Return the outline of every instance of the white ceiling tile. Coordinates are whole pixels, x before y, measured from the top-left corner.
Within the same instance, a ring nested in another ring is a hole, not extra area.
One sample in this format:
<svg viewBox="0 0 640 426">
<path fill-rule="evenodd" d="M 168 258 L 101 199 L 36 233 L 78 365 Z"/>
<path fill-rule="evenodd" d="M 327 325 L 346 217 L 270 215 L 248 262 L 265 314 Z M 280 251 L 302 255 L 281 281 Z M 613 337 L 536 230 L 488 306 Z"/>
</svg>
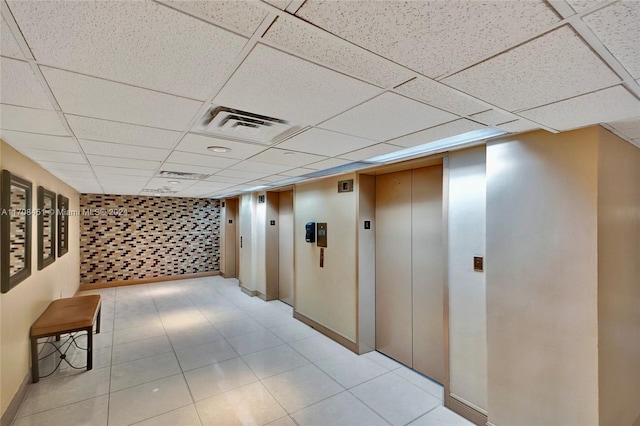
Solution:
<svg viewBox="0 0 640 426">
<path fill-rule="evenodd" d="M 152 161 L 148 160 L 132 159 L 113 157 L 106 156 L 88 155 L 88 158 L 92 166 L 104 166 L 124 168 L 141 169 L 154 170 L 162 163 L 159 161 Z"/>
<path fill-rule="evenodd" d="M 149 170 L 129 168 L 108 167 L 104 166 L 94 166 L 93 168 L 98 175 L 130 176 L 150 177 L 154 174 L 154 170 Z"/>
<path fill-rule="evenodd" d="M 154 148 L 114 143 L 104 142 L 89 140 L 79 139 L 79 142 L 82 147 L 83 151 L 87 154 L 106 156 L 127 158 L 147 160 L 153 160 L 162 161 L 166 158 L 170 151 L 169 150 Z"/>
<path fill-rule="evenodd" d="M 103 190 L 98 183 L 88 182 L 64 181 L 66 183 L 77 191 L 82 194 L 102 194 Z"/>
<path fill-rule="evenodd" d="M 32 133 L 20 132 L 5 130 L 1 130 L 0 135 L 4 141 L 8 143 L 17 149 L 40 149 L 56 151 L 73 152 L 79 152 L 77 144 L 71 137 L 55 136 Z"/>
<path fill-rule="evenodd" d="M 103 185 L 104 190 L 104 194 L 123 195 L 139 195 L 139 194 L 143 188 L 139 186 L 116 185 L 112 185 L 106 186 Z"/>
<path fill-rule="evenodd" d="M 230 170 L 242 171 L 245 172 L 266 173 L 267 175 L 280 173 L 280 172 L 288 170 L 296 166 L 277 164 L 269 164 L 264 162 L 252 161 L 244 161 L 237 164 L 230 168 Z"/>
<path fill-rule="evenodd" d="M 583 12 L 591 8 L 596 6 L 611 1 L 609 0 L 564 0 L 578 13 Z"/>
<path fill-rule="evenodd" d="M 385 93 L 373 99 L 360 105 L 321 124 L 320 127 L 366 138 L 379 141 L 383 141 L 456 119 L 458 116 L 412 100 L 393 93 Z"/>
<path fill-rule="evenodd" d="M 629 139 L 640 139 L 640 117 L 636 117 L 631 119 L 613 122 L 606 123 L 620 133 L 627 137 Z"/>
<path fill-rule="evenodd" d="M 78 164 L 86 164 L 86 160 L 82 155 L 78 153 L 66 152 L 47 150 L 27 148 L 20 149 L 20 151 L 34 161 L 45 161 Z"/>
<path fill-rule="evenodd" d="M 69 124 L 75 135 L 79 138 L 93 140 L 159 148 L 170 149 L 179 139 L 182 132 L 154 128 L 111 121 L 102 120 L 67 114 L 65 116 Z"/>
<path fill-rule="evenodd" d="M 246 178 L 237 178 L 233 177 L 223 176 L 216 174 L 205 179 L 206 182 L 211 182 L 215 184 L 217 183 L 221 184 L 225 184 L 229 185 L 233 184 L 246 182 Z"/>
<path fill-rule="evenodd" d="M 182 164 L 166 162 L 161 167 L 160 171 L 167 171 L 187 173 L 210 174 L 216 173 L 222 169 L 215 167 L 199 166 L 190 164 Z"/>
<path fill-rule="evenodd" d="M 410 147 L 425 144 L 434 141 L 454 136 L 468 132 L 484 128 L 485 126 L 466 119 L 461 119 L 442 125 L 434 127 L 405 136 L 389 141 L 391 143 L 405 147 Z"/>
<path fill-rule="evenodd" d="M 110 120 L 176 130 L 184 130 L 201 106 L 201 102 L 174 96 L 78 74 L 46 67 L 40 67 L 63 111 L 69 114 L 88 116 Z"/>
<path fill-rule="evenodd" d="M 606 89 L 525 111 L 519 113 L 524 117 L 554 129 L 563 131 L 604 122 L 623 120 L 640 115 L 640 101 L 622 86 L 617 86 Z"/>
<path fill-rule="evenodd" d="M 570 27 L 564 26 L 532 41 L 447 78 L 443 82 L 460 90 L 498 106 L 511 111 L 526 109 L 554 102 L 616 84 L 621 80 L 610 69 L 574 32 Z"/>
<path fill-rule="evenodd" d="M 290 177 L 294 177 L 301 176 L 306 174 L 315 172 L 316 170 L 315 169 L 303 168 L 298 168 L 286 171 L 279 173 L 279 175 L 283 177 L 280 179 L 285 179 Z"/>
<path fill-rule="evenodd" d="M 597 11 L 584 17 L 584 20 L 608 49 L 620 62 L 634 78 L 640 77 L 640 35 L 640 3 L 636 0 L 629 1 L 621 1 Z"/>
<path fill-rule="evenodd" d="M 270 183 L 279 181 L 287 178 L 286 176 L 276 175 L 272 175 L 270 176 L 266 176 L 254 182 Z"/>
<path fill-rule="evenodd" d="M 284 11 L 291 1 L 292 0 L 263 0 L 270 4 Z"/>
<path fill-rule="evenodd" d="M 264 38 L 275 44 L 332 68 L 382 87 L 391 87 L 409 79 L 413 76 L 412 72 L 394 63 L 372 53 L 344 41 L 334 35 L 293 19 L 278 19 L 275 24 L 270 27 Z"/>
<path fill-rule="evenodd" d="M 508 48 L 540 33 L 559 21 L 559 17 L 541 0 L 523 1 L 357 1 L 307 0 L 296 15 L 334 34 L 430 77 L 436 77 L 468 66 L 490 55 Z"/>
<path fill-rule="evenodd" d="M 4 18 L 0 16 L 0 54 L 3 56 L 18 58 L 25 58 L 9 27 Z"/>
<path fill-rule="evenodd" d="M 493 126 L 500 129 L 510 133 L 514 133 L 523 132 L 539 129 L 541 127 L 539 125 L 528 120 L 524 119 L 520 119 L 513 121 L 495 126 Z"/>
<path fill-rule="evenodd" d="M 79 180 L 88 179 L 92 180 L 96 177 L 93 172 L 84 170 L 64 170 L 56 171 L 55 168 L 52 172 L 57 178 L 64 179 L 62 178 L 69 179 Z"/>
<path fill-rule="evenodd" d="M 2 103 L 42 109 L 52 110 L 54 109 L 44 89 L 34 74 L 30 65 L 26 62 L 8 58 L 0 57 L 0 74 L 2 77 L 0 80 L 0 98 Z"/>
<path fill-rule="evenodd" d="M 240 67 L 214 100 L 216 104 L 290 121 L 299 125 L 311 125 L 326 119 L 373 96 L 380 90 L 376 87 L 295 57 L 263 45 L 258 45 Z"/>
<path fill-rule="evenodd" d="M 267 14 L 266 10 L 262 8 L 254 1 L 239 0 L 231 1 L 190 0 L 186 1 L 169 0 L 165 2 L 172 6 L 177 6 L 183 9 L 225 25 L 236 29 L 248 35 L 253 34 L 260 25 Z"/>
<path fill-rule="evenodd" d="M 33 2 L 9 1 L 10 7 L 36 59 L 41 63 L 107 79 L 197 99 L 206 99 L 215 85 L 226 71 L 246 43 L 246 38 L 240 36 L 156 3 L 147 1 L 106 2 L 102 1 L 73 1 Z"/>
<path fill-rule="evenodd" d="M 203 180 L 205 181 L 199 181 L 192 185 L 190 188 L 197 189 L 208 189 L 211 191 L 216 190 L 214 189 L 225 188 L 230 186 L 233 184 L 227 183 L 215 182 L 209 181 Z"/>
<path fill-rule="evenodd" d="M 341 166 L 351 163 L 351 161 L 336 158 L 333 158 L 325 160 L 306 166 L 308 168 L 319 170 L 323 170 Z"/>
<path fill-rule="evenodd" d="M 0 128 L 8 130 L 24 131 L 28 132 L 64 136 L 69 136 L 68 132 L 61 122 L 57 112 L 15 106 L 2 104 L 0 107 Z"/>
<path fill-rule="evenodd" d="M 433 106 L 461 115 L 469 115 L 486 110 L 491 106 L 484 103 L 439 82 L 423 77 L 418 77 L 396 88 L 395 91 L 417 100 L 421 101 Z"/>
<path fill-rule="evenodd" d="M 238 163 L 239 159 L 233 159 L 210 155 L 200 155 L 192 153 L 174 151 L 167 159 L 167 162 L 174 163 L 216 168 L 226 168 Z"/>
<path fill-rule="evenodd" d="M 202 155 L 212 155 L 222 157 L 240 159 L 246 159 L 268 148 L 267 146 L 258 145 L 233 141 L 189 133 L 182 140 L 175 148 L 176 151 L 190 152 Z M 224 153 L 217 153 L 206 150 L 210 146 L 223 146 L 231 149 L 231 151 Z"/>
<path fill-rule="evenodd" d="M 277 145 L 280 148 L 332 157 L 341 154 L 376 144 L 377 142 L 371 140 L 317 128 L 312 128 L 289 139 Z"/>
<path fill-rule="evenodd" d="M 301 167 L 311 163 L 317 162 L 327 158 L 326 156 L 322 156 L 311 154 L 286 150 L 285 149 L 271 148 L 251 158 L 252 162 L 257 162 L 275 164 L 286 166 L 290 166 L 287 168 Z M 274 170 L 273 173 L 278 173 L 287 169 L 286 168 L 279 170 Z"/>
<path fill-rule="evenodd" d="M 212 190 L 194 188 L 194 189 L 189 188 L 185 190 L 177 192 L 176 194 L 172 194 L 172 196 L 178 197 L 199 198 L 209 198 L 209 196 L 212 192 Z"/>
<path fill-rule="evenodd" d="M 484 124 L 489 125 L 493 125 L 505 123 L 514 120 L 518 118 L 516 115 L 492 109 L 484 112 L 472 115 L 471 118 Z"/>
<path fill-rule="evenodd" d="M 403 147 L 398 146 L 384 143 L 380 143 L 363 149 L 354 151 L 346 154 L 340 155 L 340 158 L 349 160 L 354 161 L 359 161 L 368 159 L 377 156 L 385 154 L 403 149 Z"/>
<path fill-rule="evenodd" d="M 127 176 L 108 174 L 110 175 L 97 174 L 98 180 L 104 185 L 125 184 L 144 185 L 149 179 L 148 177 L 134 176 Z"/>
<path fill-rule="evenodd" d="M 241 179 L 245 182 L 253 180 L 262 178 L 262 177 L 271 175 L 273 173 L 266 172 L 250 171 L 227 169 L 219 172 L 214 175 L 208 179 L 214 179 L 217 177 L 227 177 Z"/>
<path fill-rule="evenodd" d="M 82 172 L 91 173 L 91 167 L 86 164 L 76 164 L 72 163 L 56 162 L 45 160 L 39 160 L 36 162 L 56 176 L 59 174 L 69 176 L 76 172 Z"/>
</svg>

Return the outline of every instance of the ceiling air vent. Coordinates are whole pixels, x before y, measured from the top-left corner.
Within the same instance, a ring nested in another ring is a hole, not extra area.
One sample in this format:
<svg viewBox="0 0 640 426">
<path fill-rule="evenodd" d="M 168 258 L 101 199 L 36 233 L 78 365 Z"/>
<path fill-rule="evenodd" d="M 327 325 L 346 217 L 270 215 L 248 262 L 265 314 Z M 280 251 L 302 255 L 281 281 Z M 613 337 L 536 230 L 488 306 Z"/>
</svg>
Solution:
<svg viewBox="0 0 640 426">
<path fill-rule="evenodd" d="M 246 142 L 251 142 L 269 145 L 280 141 L 296 132 L 302 128 L 284 120 L 252 113 L 222 106 L 211 106 L 193 129 L 195 132 L 204 133 L 222 138 Z"/>
<path fill-rule="evenodd" d="M 169 188 L 164 187 L 163 188 L 151 189 L 153 188 L 144 189 L 140 192 L 145 193 L 164 194 L 173 194 L 178 192 L 178 191 L 167 189 Z"/>
<path fill-rule="evenodd" d="M 201 180 L 206 178 L 211 175 L 205 174 L 193 173 L 162 170 L 155 177 L 168 178 L 176 178 L 192 180 Z"/>
</svg>

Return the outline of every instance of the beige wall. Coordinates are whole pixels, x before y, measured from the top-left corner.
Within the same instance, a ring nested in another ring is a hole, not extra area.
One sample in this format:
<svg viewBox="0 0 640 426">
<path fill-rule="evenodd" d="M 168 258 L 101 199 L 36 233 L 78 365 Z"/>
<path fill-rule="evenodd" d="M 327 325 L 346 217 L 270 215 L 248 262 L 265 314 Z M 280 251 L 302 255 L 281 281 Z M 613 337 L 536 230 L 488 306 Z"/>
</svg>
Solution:
<svg viewBox="0 0 640 426">
<path fill-rule="evenodd" d="M 600 414 L 600 425 L 632 425 L 640 416 L 640 179 L 640 149 L 601 128 L 599 134 L 598 215 L 598 323 Z"/>
<path fill-rule="evenodd" d="M 8 292 L 0 296 L 1 333 L 0 338 L 1 411 L 3 415 L 16 392 L 30 370 L 29 328 L 50 302 L 61 297 L 73 296 L 79 287 L 79 217 L 70 215 L 69 228 L 69 251 L 43 270 L 37 271 L 37 228 L 35 218 L 32 218 L 32 275 Z M 69 211 L 77 211 L 79 207 L 79 194 L 35 163 L 22 155 L 2 141 L 0 151 L 1 169 L 6 169 L 19 176 L 28 180 L 33 184 L 32 199 L 33 207 L 37 206 L 37 186 L 41 185 L 50 190 L 69 198 Z"/>
<path fill-rule="evenodd" d="M 598 423 L 597 250 L 597 128 L 591 128 L 555 135 L 541 131 L 504 138 L 487 146 L 487 191 L 486 268 L 487 296 L 489 421 L 495 425 L 593 425 Z"/>
<path fill-rule="evenodd" d="M 475 148 L 449 153 L 448 248 L 449 324 L 450 394 L 485 413 L 488 409 L 487 392 L 487 340 L 486 305 L 486 281 L 484 272 L 475 272 L 473 266 L 473 256 L 485 256 L 486 190 L 486 148 L 483 146 Z"/>
<path fill-rule="evenodd" d="M 297 185 L 295 193 L 295 310 L 355 343 L 356 339 L 356 192 L 337 193 L 337 181 L 345 179 L 355 179 L 354 173 L 337 177 L 332 177 L 309 183 Z M 326 222 L 328 227 L 328 246 L 325 250 L 325 268 L 319 267 L 320 249 L 315 244 L 305 243 L 305 226 L 306 222 Z"/>
</svg>

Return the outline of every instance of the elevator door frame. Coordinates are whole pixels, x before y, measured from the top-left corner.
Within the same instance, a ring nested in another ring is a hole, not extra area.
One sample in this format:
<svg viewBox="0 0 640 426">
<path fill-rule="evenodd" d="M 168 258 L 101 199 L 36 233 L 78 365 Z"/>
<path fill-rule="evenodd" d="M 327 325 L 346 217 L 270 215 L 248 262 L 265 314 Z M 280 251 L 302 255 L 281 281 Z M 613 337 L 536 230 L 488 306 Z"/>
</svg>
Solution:
<svg viewBox="0 0 640 426">
<path fill-rule="evenodd" d="M 438 164 L 442 164 L 443 168 L 442 205 L 443 215 L 442 219 L 443 257 L 443 262 L 445 266 L 443 270 L 443 300 L 444 364 L 445 379 L 443 384 L 444 390 L 444 406 L 478 425 L 485 425 L 488 417 L 477 411 L 451 396 L 450 389 L 450 358 L 449 335 L 449 237 L 448 229 L 449 225 L 449 159 L 445 153 L 431 158 L 409 161 L 405 163 L 386 166 L 364 172 L 361 174 L 374 176 L 406 170 L 410 170 Z M 375 309 L 372 317 L 367 323 L 375 323 Z"/>
<path fill-rule="evenodd" d="M 440 163 L 414 167 L 377 174 L 375 189 L 376 251 L 375 308 L 376 336 L 375 349 L 443 385 L 448 379 L 445 362 L 447 351 L 446 347 L 445 306 L 449 304 L 445 294 L 446 245 L 444 230 L 446 226 L 444 193 L 445 165 Z M 419 249 L 437 253 L 438 257 L 433 266 L 434 280 L 418 280 L 415 274 L 420 272 L 420 262 L 416 262 L 416 238 L 425 238 L 432 242 Z M 435 317 L 424 324 L 424 328 L 415 325 L 416 318 L 421 317 L 426 320 L 423 313 L 416 311 L 416 304 L 424 303 L 425 309 L 434 310 Z M 438 221 L 437 231 L 438 239 L 430 238 L 429 223 L 433 219 Z M 433 344 L 436 354 L 422 351 L 417 345 Z M 416 217 L 416 208 L 424 213 L 425 208 L 436 216 Z M 436 293 L 432 295 L 441 300 L 441 305 L 426 295 L 431 294 L 431 287 Z M 438 202 L 437 210 L 428 207 L 431 202 Z M 437 340 L 424 340 L 429 334 Z M 377 340 L 384 337 L 384 343 Z"/>
</svg>

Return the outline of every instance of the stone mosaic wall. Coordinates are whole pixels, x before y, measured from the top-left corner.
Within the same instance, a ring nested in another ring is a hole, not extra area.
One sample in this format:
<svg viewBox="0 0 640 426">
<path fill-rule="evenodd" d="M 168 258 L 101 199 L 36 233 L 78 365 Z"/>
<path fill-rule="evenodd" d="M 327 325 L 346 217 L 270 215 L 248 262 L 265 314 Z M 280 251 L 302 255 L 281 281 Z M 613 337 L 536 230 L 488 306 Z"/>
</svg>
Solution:
<svg viewBox="0 0 640 426">
<path fill-rule="evenodd" d="M 102 194 L 81 194 L 80 199 L 80 254 L 81 258 L 80 269 L 81 284 L 86 284 L 141 279 L 207 272 L 219 270 L 220 209 L 218 200 L 190 198 L 106 195 Z"/>
</svg>

